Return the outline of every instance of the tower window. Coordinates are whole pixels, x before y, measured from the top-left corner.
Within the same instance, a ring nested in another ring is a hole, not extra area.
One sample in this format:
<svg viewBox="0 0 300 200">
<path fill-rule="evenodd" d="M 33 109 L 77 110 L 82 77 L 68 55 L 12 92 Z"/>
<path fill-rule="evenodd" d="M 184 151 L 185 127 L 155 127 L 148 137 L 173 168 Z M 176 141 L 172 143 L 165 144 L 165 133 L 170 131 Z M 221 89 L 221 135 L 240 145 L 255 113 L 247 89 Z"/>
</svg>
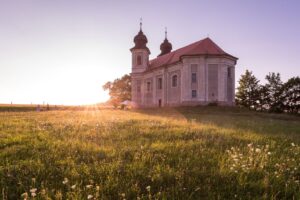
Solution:
<svg viewBox="0 0 300 200">
<path fill-rule="evenodd" d="M 177 75 L 173 75 L 175 76 L 172 76 L 172 87 L 177 87 Z"/>
<path fill-rule="evenodd" d="M 141 65 L 142 63 L 142 58 L 139 54 L 137 57 L 137 65 Z"/>
<path fill-rule="evenodd" d="M 227 74 L 228 78 L 231 78 L 231 70 L 229 66 L 227 69 Z"/>
<path fill-rule="evenodd" d="M 192 98 L 196 98 L 197 96 L 197 90 L 192 90 Z"/>
<path fill-rule="evenodd" d="M 158 89 L 162 89 L 162 78 L 158 78 Z"/>
<path fill-rule="evenodd" d="M 147 91 L 150 92 L 151 90 L 151 82 L 147 82 Z"/>
<path fill-rule="evenodd" d="M 197 81 L 197 74 L 196 73 L 192 73 L 192 83 L 196 83 Z"/>
</svg>

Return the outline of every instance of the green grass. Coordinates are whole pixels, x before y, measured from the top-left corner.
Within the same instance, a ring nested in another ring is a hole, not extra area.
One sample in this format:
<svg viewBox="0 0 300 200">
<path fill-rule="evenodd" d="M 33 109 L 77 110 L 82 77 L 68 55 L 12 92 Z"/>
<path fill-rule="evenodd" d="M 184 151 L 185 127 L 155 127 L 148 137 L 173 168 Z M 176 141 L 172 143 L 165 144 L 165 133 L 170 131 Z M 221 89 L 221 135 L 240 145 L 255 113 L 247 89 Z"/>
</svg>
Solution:
<svg viewBox="0 0 300 200">
<path fill-rule="evenodd" d="M 252 199 L 300 199 L 300 118 L 296 116 L 252 112 L 237 108 L 215 107 L 193 107 L 194 108 L 158 109 L 127 111 L 114 110 L 106 109 L 81 111 L 71 110 L 40 112 L 0 112 L 0 198 L 7 199 L 31 199 L 32 195 L 36 195 L 35 199 L 91 199 Z"/>
</svg>

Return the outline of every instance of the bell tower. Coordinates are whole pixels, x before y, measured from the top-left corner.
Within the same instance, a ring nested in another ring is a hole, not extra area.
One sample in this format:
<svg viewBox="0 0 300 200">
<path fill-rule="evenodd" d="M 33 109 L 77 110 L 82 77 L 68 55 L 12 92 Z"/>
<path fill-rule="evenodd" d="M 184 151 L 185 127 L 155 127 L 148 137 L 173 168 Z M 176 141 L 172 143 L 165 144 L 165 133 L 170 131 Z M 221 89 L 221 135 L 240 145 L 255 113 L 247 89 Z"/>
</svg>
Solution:
<svg viewBox="0 0 300 200">
<path fill-rule="evenodd" d="M 132 73 L 139 73 L 144 72 L 147 68 L 149 63 L 149 59 L 150 51 L 146 45 L 148 41 L 142 30 L 142 21 L 140 21 L 140 30 L 136 36 L 135 35 L 134 40 L 135 46 L 129 50 L 132 52 Z"/>
</svg>

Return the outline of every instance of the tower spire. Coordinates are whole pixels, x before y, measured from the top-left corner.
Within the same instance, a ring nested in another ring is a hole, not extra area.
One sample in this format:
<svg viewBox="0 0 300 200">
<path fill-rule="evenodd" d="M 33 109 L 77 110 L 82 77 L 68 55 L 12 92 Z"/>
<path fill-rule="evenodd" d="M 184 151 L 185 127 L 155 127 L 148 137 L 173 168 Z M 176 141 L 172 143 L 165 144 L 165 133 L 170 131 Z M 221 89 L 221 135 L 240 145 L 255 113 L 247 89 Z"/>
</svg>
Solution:
<svg viewBox="0 0 300 200">
<path fill-rule="evenodd" d="M 167 27 L 165 27 L 165 39 L 167 39 Z"/>
<path fill-rule="evenodd" d="M 140 31 L 142 31 L 142 18 L 140 18 Z"/>
</svg>

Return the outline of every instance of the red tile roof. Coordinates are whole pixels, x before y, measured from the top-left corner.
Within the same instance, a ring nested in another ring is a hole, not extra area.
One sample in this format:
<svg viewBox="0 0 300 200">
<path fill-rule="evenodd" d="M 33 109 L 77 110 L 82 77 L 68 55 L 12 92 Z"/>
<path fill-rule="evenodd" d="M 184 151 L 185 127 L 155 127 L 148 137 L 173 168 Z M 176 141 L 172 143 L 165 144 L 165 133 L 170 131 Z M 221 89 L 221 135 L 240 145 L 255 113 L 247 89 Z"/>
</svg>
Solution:
<svg viewBox="0 0 300 200">
<path fill-rule="evenodd" d="M 203 55 L 224 56 L 228 56 L 235 60 L 237 60 L 237 58 L 229 54 L 224 51 L 216 44 L 209 38 L 205 38 L 205 39 L 199 41 L 171 52 L 167 54 L 161 56 L 149 61 L 149 70 L 159 67 L 160 67 L 172 64 L 177 62 L 180 61 L 180 60 L 182 56 L 199 55 Z"/>
</svg>

